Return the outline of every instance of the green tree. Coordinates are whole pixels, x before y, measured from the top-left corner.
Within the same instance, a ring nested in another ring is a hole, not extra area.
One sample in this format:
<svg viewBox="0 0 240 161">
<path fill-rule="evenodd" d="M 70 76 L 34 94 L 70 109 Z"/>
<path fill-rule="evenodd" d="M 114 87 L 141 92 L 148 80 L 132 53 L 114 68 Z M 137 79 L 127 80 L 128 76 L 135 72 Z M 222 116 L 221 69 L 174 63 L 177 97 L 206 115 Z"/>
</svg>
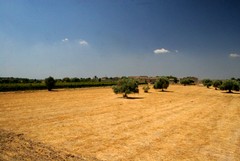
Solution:
<svg viewBox="0 0 240 161">
<path fill-rule="evenodd" d="M 213 82 L 209 79 L 206 79 L 202 80 L 203 85 L 207 87 L 208 89 L 212 84 Z"/>
<path fill-rule="evenodd" d="M 65 77 L 64 79 L 63 77 L 63 82 L 71 82 L 71 79 L 69 77 Z"/>
<path fill-rule="evenodd" d="M 71 77 L 71 82 L 80 82 L 80 79 L 76 77 L 72 78 Z"/>
<path fill-rule="evenodd" d="M 162 89 L 163 92 L 165 88 L 166 89 L 167 89 L 169 85 L 169 81 L 168 78 L 164 77 L 160 77 L 155 83 L 154 85 L 154 89 Z"/>
<path fill-rule="evenodd" d="M 177 77 L 171 76 L 167 76 L 168 79 L 171 80 L 169 79 L 173 80 L 174 83 L 178 83 L 179 81 Z"/>
<path fill-rule="evenodd" d="M 138 84 L 134 79 L 127 78 L 123 78 L 118 81 L 116 86 L 113 86 L 113 89 L 114 93 L 118 94 L 122 93 L 124 98 L 128 98 L 127 94 L 135 93 L 139 93 Z"/>
<path fill-rule="evenodd" d="M 228 90 L 228 93 L 232 93 L 232 90 L 239 91 L 240 87 L 239 82 L 238 82 L 234 80 L 228 80 L 224 81 L 222 85 L 220 87 L 221 90 Z"/>
<path fill-rule="evenodd" d="M 53 77 L 49 76 L 51 77 L 49 77 L 45 79 L 45 83 L 49 92 L 50 91 L 54 88 L 56 82 Z"/>
<path fill-rule="evenodd" d="M 215 89 L 216 90 L 222 85 L 222 81 L 220 80 L 216 80 L 213 82 L 213 86 Z"/>
<path fill-rule="evenodd" d="M 180 83 L 184 85 L 184 86 L 193 84 L 194 82 L 194 81 L 188 78 L 184 78 L 180 80 Z"/>
</svg>

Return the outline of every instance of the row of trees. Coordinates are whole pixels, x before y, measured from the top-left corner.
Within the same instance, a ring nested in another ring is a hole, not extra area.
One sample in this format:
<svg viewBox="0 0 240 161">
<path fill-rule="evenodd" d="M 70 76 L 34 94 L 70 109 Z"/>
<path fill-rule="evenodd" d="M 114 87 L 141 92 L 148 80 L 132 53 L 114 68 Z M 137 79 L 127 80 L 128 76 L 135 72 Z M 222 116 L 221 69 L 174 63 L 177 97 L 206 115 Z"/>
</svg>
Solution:
<svg viewBox="0 0 240 161">
<path fill-rule="evenodd" d="M 223 81 L 221 80 L 213 80 L 215 81 L 208 79 L 206 79 L 202 80 L 203 85 L 207 87 L 208 89 L 211 85 L 212 86 L 215 88 L 216 91 L 217 89 L 224 90 L 228 90 L 229 93 L 232 93 L 232 90 L 239 91 L 240 89 L 240 79 L 235 79 L 231 78 L 233 79 Z"/>
<path fill-rule="evenodd" d="M 193 80 L 189 78 L 184 78 L 180 80 L 180 83 L 184 85 L 184 86 L 189 85 L 193 85 L 194 84 L 194 80 Z"/>
<path fill-rule="evenodd" d="M 119 94 L 123 94 L 124 99 L 129 97 L 126 95 L 133 93 L 139 93 L 138 84 L 138 83 L 136 80 L 128 78 L 121 78 L 123 79 L 119 80 L 116 86 L 113 86 L 113 89 L 114 93 Z M 215 89 L 228 90 L 229 94 L 230 92 L 231 94 L 232 90 L 239 91 L 240 87 L 240 80 L 232 80 L 234 79 L 224 81 L 218 80 L 213 81 L 209 79 L 206 79 L 202 81 L 205 87 L 206 86 L 208 88 L 213 85 L 214 88 L 215 86 Z M 160 77 L 154 84 L 154 89 L 160 89 L 163 91 L 169 87 L 169 79 L 166 77 Z M 181 84 L 185 85 L 194 83 L 189 79 L 182 79 L 181 82 Z M 144 92 L 148 92 L 149 88 L 150 89 L 148 85 L 143 87 Z"/>
<path fill-rule="evenodd" d="M 72 88 L 86 87 L 101 86 L 108 86 L 116 84 L 116 82 L 115 81 L 107 82 L 106 81 L 104 82 L 99 81 L 98 78 L 95 78 L 95 82 L 94 80 L 90 81 L 76 82 L 77 81 L 73 82 L 59 82 L 59 81 L 54 79 L 54 78 L 50 76 L 51 77 L 46 78 L 44 81 L 45 84 L 48 90 L 51 91 L 56 85 L 57 84 L 58 89 L 59 87 Z"/>
<path fill-rule="evenodd" d="M 10 84 L 15 83 L 40 83 L 44 81 L 45 80 L 38 79 L 34 79 L 22 78 L 6 77 L 0 77 L 0 84 L 3 83 L 5 84 L 12 83 Z M 76 77 L 72 78 L 66 77 L 62 79 L 55 79 L 56 82 L 101 82 L 101 78 L 99 78 L 96 76 L 92 77 L 94 78 L 78 78 Z M 106 80 L 110 81 L 114 79 L 112 78 L 106 78 Z"/>
<path fill-rule="evenodd" d="M 133 93 L 139 93 L 138 84 L 139 83 L 135 80 L 130 78 L 122 78 L 122 79 L 118 81 L 116 86 L 113 86 L 113 89 L 114 93 L 119 94 L 123 94 L 124 99 L 129 97 L 126 95 Z M 155 82 L 154 87 L 154 89 L 161 89 L 163 91 L 168 88 L 169 84 L 169 79 L 166 77 L 161 77 Z M 143 87 L 144 92 L 149 92 L 147 91 L 151 88 L 148 85 Z"/>
<path fill-rule="evenodd" d="M 0 84 L 3 83 L 7 84 L 10 83 L 40 83 L 43 81 L 41 80 L 35 79 L 21 78 L 7 77 L 0 77 Z"/>
<path fill-rule="evenodd" d="M 45 89 L 52 90 L 53 88 L 57 89 L 64 88 L 76 88 L 91 87 L 110 86 L 115 85 L 117 81 L 116 80 L 108 81 L 102 81 L 94 80 L 92 79 L 91 81 L 69 82 L 59 81 L 59 79 L 55 79 L 52 77 L 46 78 L 45 80 L 37 81 L 31 82 L 33 81 L 26 81 L 22 82 L 23 78 L 16 78 L 18 79 L 12 78 L 7 78 L 5 77 L 3 82 L 0 82 L 0 92 L 15 91 L 37 90 L 41 90 Z M 16 80 L 14 81 L 8 81 L 10 80 Z"/>
<path fill-rule="evenodd" d="M 68 81 L 69 82 L 74 82 L 70 85 L 74 85 L 71 88 L 83 86 L 75 83 L 75 82 L 79 82 L 79 80 L 85 82 L 92 82 L 91 85 L 95 86 L 100 83 L 99 78 L 95 77 L 92 79 L 84 79 L 84 81 L 78 78 L 71 78 L 73 79 L 67 78 L 67 77 L 60 81 L 59 80 L 55 80 L 53 77 L 49 77 L 42 81 L 40 82 L 44 82 L 48 90 L 51 91 L 55 86 L 58 81 L 57 87 L 59 88 L 59 82 L 61 83 L 61 87 L 64 83 L 64 87 L 68 87 L 69 85 Z M 240 79 L 238 78 L 239 79 L 232 78 L 231 80 L 227 80 L 223 81 L 219 80 L 215 80 L 213 81 L 209 79 L 206 79 L 202 80 L 203 85 L 207 87 L 208 88 L 212 85 L 215 89 L 228 90 L 231 94 L 232 90 L 239 91 L 240 87 Z M 136 80 L 125 77 L 122 77 L 117 83 L 117 85 L 113 87 L 114 92 L 117 93 L 121 93 L 125 94 L 123 96 L 127 98 L 127 94 L 133 93 L 137 93 L 138 91 L 138 84 L 139 84 Z M 153 89 L 162 89 L 162 92 L 163 90 L 168 88 L 169 84 L 169 79 L 173 80 L 173 77 L 169 78 L 170 77 L 159 77 L 155 82 L 153 87 L 155 88 Z M 180 83 L 184 85 L 190 85 L 196 83 L 192 79 L 187 77 L 187 78 L 182 79 L 181 78 Z M 28 82 L 30 81 L 24 78 L 5 78 L 6 81 L 7 80 L 17 81 L 24 82 Z M 149 89 L 148 85 L 143 87 L 143 88 L 146 93 Z M 33 89 L 35 89 L 35 84 L 29 84 L 31 85 Z M 116 84 L 115 80 L 112 84 Z M 42 85 L 39 89 L 43 89 Z M 107 84 L 103 84 L 104 86 L 109 85 Z M 30 80 L 33 81 L 38 81 L 36 80 Z M 4 79 L 0 79 L 0 80 L 4 80 Z"/>
</svg>

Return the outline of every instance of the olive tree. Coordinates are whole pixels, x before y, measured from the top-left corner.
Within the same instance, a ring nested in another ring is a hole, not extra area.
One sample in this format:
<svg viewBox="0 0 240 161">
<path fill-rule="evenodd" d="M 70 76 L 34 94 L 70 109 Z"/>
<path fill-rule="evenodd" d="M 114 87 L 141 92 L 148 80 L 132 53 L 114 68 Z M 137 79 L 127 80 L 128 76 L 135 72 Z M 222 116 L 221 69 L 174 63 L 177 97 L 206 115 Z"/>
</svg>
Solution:
<svg viewBox="0 0 240 161">
<path fill-rule="evenodd" d="M 203 85 L 207 87 L 208 88 L 213 85 L 211 84 L 213 83 L 212 80 L 208 79 L 203 79 L 205 80 L 202 80 Z"/>
<path fill-rule="evenodd" d="M 116 94 L 123 94 L 124 99 L 125 98 L 128 98 L 127 94 L 135 93 L 139 93 L 138 85 L 137 81 L 133 80 L 135 79 L 125 78 L 120 79 L 117 83 L 117 85 L 113 86 L 113 92 Z"/>
<path fill-rule="evenodd" d="M 213 86 L 215 89 L 216 90 L 222 85 L 222 81 L 220 80 L 216 80 L 213 82 Z"/>
<path fill-rule="evenodd" d="M 45 83 L 49 92 L 50 91 L 54 88 L 56 82 L 53 77 L 49 76 L 51 77 L 49 77 L 45 79 Z"/>
<path fill-rule="evenodd" d="M 184 86 L 193 84 L 195 82 L 191 79 L 187 78 L 184 78 L 180 80 L 180 83 L 184 85 Z"/>
<path fill-rule="evenodd" d="M 155 83 L 154 85 L 154 89 L 162 89 L 163 92 L 165 88 L 166 89 L 167 89 L 169 85 L 169 81 L 168 78 L 164 77 L 160 77 Z"/>
<path fill-rule="evenodd" d="M 224 81 L 222 85 L 220 87 L 221 90 L 228 90 L 228 93 L 232 93 L 232 90 L 239 91 L 240 87 L 239 82 L 238 82 L 234 80 L 228 80 Z"/>
</svg>

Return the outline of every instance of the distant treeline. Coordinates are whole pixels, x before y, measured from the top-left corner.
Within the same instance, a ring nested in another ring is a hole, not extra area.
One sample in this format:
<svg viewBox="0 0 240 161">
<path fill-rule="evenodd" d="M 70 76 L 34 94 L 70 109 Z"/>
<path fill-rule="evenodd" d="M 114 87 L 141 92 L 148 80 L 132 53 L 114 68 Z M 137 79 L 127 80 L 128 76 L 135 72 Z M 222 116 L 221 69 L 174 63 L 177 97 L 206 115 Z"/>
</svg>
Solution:
<svg viewBox="0 0 240 161">
<path fill-rule="evenodd" d="M 45 80 L 35 79 L 22 78 L 4 77 L 0 77 L 0 90 L 1 92 L 12 91 L 16 91 L 35 90 L 43 90 L 47 89 L 46 85 L 44 81 Z M 92 87 L 111 86 L 116 84 L 116 81 L 112 79 L 109 78 L 109 79 L 103 81 L 99 78 L 96 77 L 92 78 L 71 78 L 65 77 L 67 78 L 60 79 L 56 79 L 56 83 L 54 89 L 67 88 L 75 88 Z"/>
<path fill-rule="evenodd" d="M 99 78 L 96 76 L 92 78 L 78 78 L 76 77 L 72 78 L 66 77 L 62 79 L 54 79 L 58 82 L 102 82 L 100 81 L 109 82 L 116 81 L 116 78 L 112 78 L 112 77 L 109 78 L 105 77 L 102 81 L 102 78 Z M 22 78 L 6 77 L 0 77 L 0 84 L 5 83 L 41 83 L 45 81 L 42 79 L 34 79 Z"/>
</svg>

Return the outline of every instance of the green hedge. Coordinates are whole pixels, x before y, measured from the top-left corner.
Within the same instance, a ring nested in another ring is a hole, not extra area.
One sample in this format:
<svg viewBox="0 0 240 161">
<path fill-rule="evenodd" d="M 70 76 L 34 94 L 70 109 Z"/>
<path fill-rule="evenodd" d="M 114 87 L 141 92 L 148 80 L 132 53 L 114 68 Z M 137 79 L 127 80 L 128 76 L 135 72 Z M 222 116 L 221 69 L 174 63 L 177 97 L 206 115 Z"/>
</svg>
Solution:
<svg viewBox="0 0 240 161">
<path fill-rule="evenodd" d="M 46 85 L 43 83 L 12 83 L 8 84 L 0 84 L 0 92 L 13 91 L 17 91 L 34 90 L 40 90 L 47 89 Z M 76 88 L 93 87 L 110 86 L 117 84 L 114 82 L 74 82 L 76 83 L 70 82 L 59 82 L 55 85 L 54 89 L 69 88 Z"/>
</svg>

